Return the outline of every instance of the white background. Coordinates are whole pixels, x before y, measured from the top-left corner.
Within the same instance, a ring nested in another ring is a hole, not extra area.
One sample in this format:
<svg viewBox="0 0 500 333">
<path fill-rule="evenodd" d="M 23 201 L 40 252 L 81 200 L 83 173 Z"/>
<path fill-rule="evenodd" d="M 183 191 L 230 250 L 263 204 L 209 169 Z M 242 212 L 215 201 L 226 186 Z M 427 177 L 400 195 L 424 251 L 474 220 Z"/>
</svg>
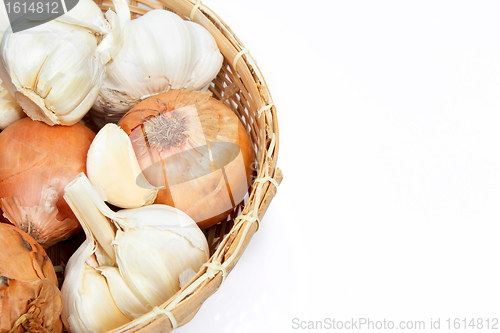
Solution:
<svg viewBox="0 0 500 333">
<path fill-rule="evenodd" d="M 277 109 L 280 129 L 279 165 L 285 177 L 261 225 L 242 258 L 225 283 L 203 306 L 195 318 L 176 332 L 302 332 L 322 331 L 293 329 L 292 320 L 319 321 L 328 318 L 345 321 L 363 317 L 372 320 L 425 321 L 430 333 L 429 320 L 441 319 L 441 331 L 446 331 L 446 318 L 500 318 L 500 1 L 334 1 L 204 0 L 205 4 L 226 22 L 255 58 L 268 84 Z"/>
</svg>

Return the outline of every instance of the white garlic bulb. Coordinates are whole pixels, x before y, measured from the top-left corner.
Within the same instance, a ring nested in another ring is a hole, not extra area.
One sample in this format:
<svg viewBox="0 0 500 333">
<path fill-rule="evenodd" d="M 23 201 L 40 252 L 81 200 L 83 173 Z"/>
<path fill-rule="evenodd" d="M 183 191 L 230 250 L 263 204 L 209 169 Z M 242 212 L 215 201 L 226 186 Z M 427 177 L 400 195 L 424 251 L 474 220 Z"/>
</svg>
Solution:
<svg viewBox="0 0 500 333">
<path fill-rule="evenodd" d="M 205 90 L 221 69 L 223 58 L 213 37 L 205 28 L 198 24 L 190 21 L 185 21 L 179 16 L 167 10 L 157 9 L 148 12 L 144 15 L 136 19 L 128 21 L 124 26 L 124 38 L 123 45 L 116 57 L 107 66 L 107 74 L 91 113 L 98 119 L 104 116 L 110 121 L 117 122 L 125 112 L 147 97 L 172 89 Z"/>
<path fill-rule="evenodd" d="M 98 6 L 91 0 L 79 0 L 78 4 L 65 15 L 40 25 L 14 33 L 11 26 L 5 32 L 1 45 L 1 58 L 5 71 L 2 76 L 3 80 L 12 84 L 15 91 L 11 91 L 28 116 L 35 120 L 39 120 L 51 125 L 59 124 L 72 125 L 79 121 L 89 110 L 97 97 L 104 75 L 105 65 L 117 51 L 119 39 L 115 35 L 121 36 L 120 28 L 111 29 L 109 19 L 119 26 L 117 16 L 114 12 L 108 11 L 106 20 Z M 124 0 L 116 1 L 115 6 L 122 11 L 129 7 Z M 108 40 L 117 42 L 111 44 Z"/>
<path fill-rule="evenodd" d="M 0 130 L 4 129 L 11 124 L 16 121 L 20 119 L 25 117 L 26 115 L 18 103 L 15 99 L 7 89 L 2 81 L 0 79 Z"/>
<path fill-rule="evenodd" d="M 178 209 L 165 205 L 150 205 L 138 208 L 113 211 L 106 205 L 83 172 L 66 187 L 64 197 L 78 218 L 85 232 L 87 239 L 70 259 L 66 268 L 66 276 L 62 287 L 63 303 L 62 319 L 65 326 L 70 332 L 104 332 L 126 323 L 150 311 L 167 300 L 179 290 L 187 272 L 192 277 L 209 258 L 208 243 L 203 233 L 190 217 Z"/>
</svg>

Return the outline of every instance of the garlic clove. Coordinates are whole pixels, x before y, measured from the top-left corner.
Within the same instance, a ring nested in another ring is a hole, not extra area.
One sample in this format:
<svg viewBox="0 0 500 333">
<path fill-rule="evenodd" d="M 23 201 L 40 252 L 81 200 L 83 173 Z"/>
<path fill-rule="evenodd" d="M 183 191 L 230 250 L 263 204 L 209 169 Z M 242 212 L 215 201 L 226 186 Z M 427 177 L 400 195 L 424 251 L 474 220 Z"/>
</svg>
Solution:
<svg viewBox="0 0 500 333">
<path fill-rule="evenodd" d="M 213 37 L 207 30 L 195 22 L 187 21 L 185 23 L 188 28 L 192 42 L 191 44 L 192 48 L 191 53 L 195 56 L 191 63 L 192 63 L 192 71 L 184 86 L 186 89 L 193 90 L 201 90 L 206 91 L 210 83 L 217 75 L 223 63 L 223 58 Z"/>
<path fill-rule="evenodd" d="M 86 301 L 82 301 L 78 307 L 78 314 L 88 331 L 95 332 L 106 332 L 112 329 L 129 322 L 131 320 L 121 312 L 117 306 L 112 296 L 105 278 L 94 268 L 84 263 L 84 268 L 82 280 L 82 285 L 81 292 Z"/>
<path fill-rule="evenodd" d="M 148 307 L 139 300 L 124 281 L 117 267 L 107 266 L 102 266 L 97 269 L 106 279 L 110 291 L 115 303 L 122 313 L 126 315 L 128 318 L 133 319 L 138 317 L 150 311 L 152 307 Z"/>
<path fill-rule="evenodd" d="M 94 86 L 77 106 L 68 113 L 66 114 L 60 114 L 58 117 L 61 125 L 69 125 L 74 124 L 81 120 L 83 115 L 87 113 L 97 96 L 99 90 L 98 86 Z"/>
<path fill-rule="evenodd" d="M 91 236 L 76 250 L 69 260 L 65 270 L 65 278 L 61 289 L 63 302 L 63 308 L 61 316 L 65 327 L 71 332 L 105 332 L 130 321 L 117 307 L 111 295 L 105 278 L 93 267 L 86 262 L 90 262 L 94 266 L 98 264 L 93 260 L 93 254 L 97 249 Z"/>
<path fill-rule="evenodd" d="M 184 212 L 171 206 L 160 204 L 155 204 L 134 209 L 125 209 L 121 210 L 114 216 L 101 210 L 108 217 L 117 222 L 123 225 L 127 224 L 130 229 L 140 229 L 146 227 L 156 228 L 157 230 L 168 231 L 185 239 L 193 246 L 205 253 L 207 260 L 209 251 L 207 242 L 202 232 L 193 220 Z"/>
<path fill-rule="evenodd" d="M 88 177 L 93 185 L 101 188 L 105 195 L 108 202 L 118 207 L 125 208 L 132 208 L 139 207 L 153 203 L 159 190 L 152 186 L 146 179 L 141 171 L 138 163 L 130 140 L 126 133 L 115 124 L 110 123 L 104 126 L 97 134 L 89 149 L 87 156 L 87 171 Z"/>
<path fill-rule="evenodd" d="M 188 268 L 179 275 L 179 282 L 180 288 L 183 288 L 192 278 L 196 276 L 196 272 L 193 269 L 189 268 Z"/>
<path fill-rule="evenodd" d="M 99 6 L 96 6 L 95 2 L 91 0 L 78 0 L 77 4 L 70 10 L 63 15 L 56 18 L 56 21 L 84 26 L 88 29 L 92 31 L 96 34 L 104 34 L 110 31 L 111 27 L 104 17 L 104 16 Z"/>
<path fill-rule="evenodd" d="M 118 231 L 115 240 L 115 247 L 118 267 L 123 278 L 135 295 L 145 303 L 152 307 L 159 305 L 172 296 L 180 289 L 179 275 L 189 268 L 197 271 L 208 258 L 207 253 L 192 245 L 190 241 L 173 232 L 158 232 L 158 228 L 143 227 L 139 229 L 131 228 L 123 232 Z M 148 253 L 148 256 L 137 256 L 136 253 Z"/>
<path fill-rule="evenodd" d="M 26 115 L 19 104 L 7 89 L 4 83 L 0 79 L 0 130 L 4 129 L 11 124 L 20 119 L 26 117 Z"/>
</svg>

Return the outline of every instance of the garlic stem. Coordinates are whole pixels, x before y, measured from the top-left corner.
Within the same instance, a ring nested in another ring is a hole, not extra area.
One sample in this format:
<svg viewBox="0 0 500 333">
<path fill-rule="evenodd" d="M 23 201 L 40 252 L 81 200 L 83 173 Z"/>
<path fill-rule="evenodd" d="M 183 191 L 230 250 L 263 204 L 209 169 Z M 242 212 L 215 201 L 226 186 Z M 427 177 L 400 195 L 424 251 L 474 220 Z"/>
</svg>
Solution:
<svg viewBox="0 0 500 333">
<path fill-rule="evenodd" d="M 94 238 L 109 257 L 114 261 L 117 260 L 112 245 L 115 234 L 115 232 L 109 220 L 101 213 L 95 202 L 101 200 L 97 191 L 95 190 L 85 174 L 81 173 L 69 184 L 65 188 L 64 198 L 80 222 L 88 238 Z"/>
</svg>

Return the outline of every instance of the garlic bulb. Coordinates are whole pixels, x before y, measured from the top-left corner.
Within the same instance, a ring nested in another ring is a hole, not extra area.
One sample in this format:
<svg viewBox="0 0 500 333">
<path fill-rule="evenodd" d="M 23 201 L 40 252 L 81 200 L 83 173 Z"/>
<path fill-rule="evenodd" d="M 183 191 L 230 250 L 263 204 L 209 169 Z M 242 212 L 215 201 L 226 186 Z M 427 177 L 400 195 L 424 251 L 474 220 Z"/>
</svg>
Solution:
<svg viewBox="0 0 500 333">
<path fill-rule="evenodd" d="M 5 32 L 9 27 L 10 25 L 10 21 L 5 6 L 0 6 L 0 41 Z"/>
<path fill-rule="evenodd" d="M 125 24 L 123 46 L 115 58 L 107 66 L 107 75 L 91 112 L 95 119 L 104 116 L 108 121 L 117 122 L 123 114 L 142 100 L 150 96 L 172 89 L 205 90 L 221 69 L 223 58 L 213 37 L 208 31 L 199 24 L 189 21 L 185 21 L 179 16 L 167 10 L 157 9 L 148 12 L 144 15 Z"/>
<path fill-rule="evenodd" d="M 180 278 L 186 274 L 194 274 L 209 257 L 207 240 L 194 221 L 181 211 L 167 205 L 150 205 L 138 208 L 113 211 L 106 205 L 83 172 L 65 188 L 65 198 L 79 219 L 87 238 L 70 259 L 66 268 L 66 276 L 62 287 L 63 303 L 62 319 L 65 326 L 70 332 L 104 332 L 126 323 L 151 310 L 169 299 L 181 286 Z"/>
<path fill-rule="evenodd" d="M 11 26 L 5 33 L 1 45 L 1 58 L 5 71 L 2 76 L 3 80 L 12 84 L 15 91 L 11 91 L 28 116 L 35 120 L 39 120 L 51 125 L 72 125 L 79 121 L 89 110 L 97 97 L 104 75 L 105 65 L 118 50 L 121 33 L 119 19 L 116 13 L 108 11 L 105 19 L 97 4 L 90 0 L 80 0 L 78 5 L 61 17 L 32 28 L 13 33 Z M 124 0 L 114 3 L 122 13 L 128 6 Z M 117 27 L 112 30 L 109 21 L 113 22 Z"/>
<path fill-rule="evenodd" d="M 18 103 L 15 99 L 7 89 L 3 82 L 0 81 L 0 130 L 4 129 L 8 126 L 16 121 L 25 117 L 26 115 Z"/>
<path fill-rule="evenodd" d="M 154 187 L 147 181 L 142 172 L 134 152 L 131 141 L 126 133 L 115 124 L 107 124 L 98 132 L 89 149 L 87 156 L 87 173 L 90 180 L 94 186 L 99 187 L 104 192 L 107 202 L 121 208 L 135 208 L 153 203 L 159 190 Z"/>
</svg>

